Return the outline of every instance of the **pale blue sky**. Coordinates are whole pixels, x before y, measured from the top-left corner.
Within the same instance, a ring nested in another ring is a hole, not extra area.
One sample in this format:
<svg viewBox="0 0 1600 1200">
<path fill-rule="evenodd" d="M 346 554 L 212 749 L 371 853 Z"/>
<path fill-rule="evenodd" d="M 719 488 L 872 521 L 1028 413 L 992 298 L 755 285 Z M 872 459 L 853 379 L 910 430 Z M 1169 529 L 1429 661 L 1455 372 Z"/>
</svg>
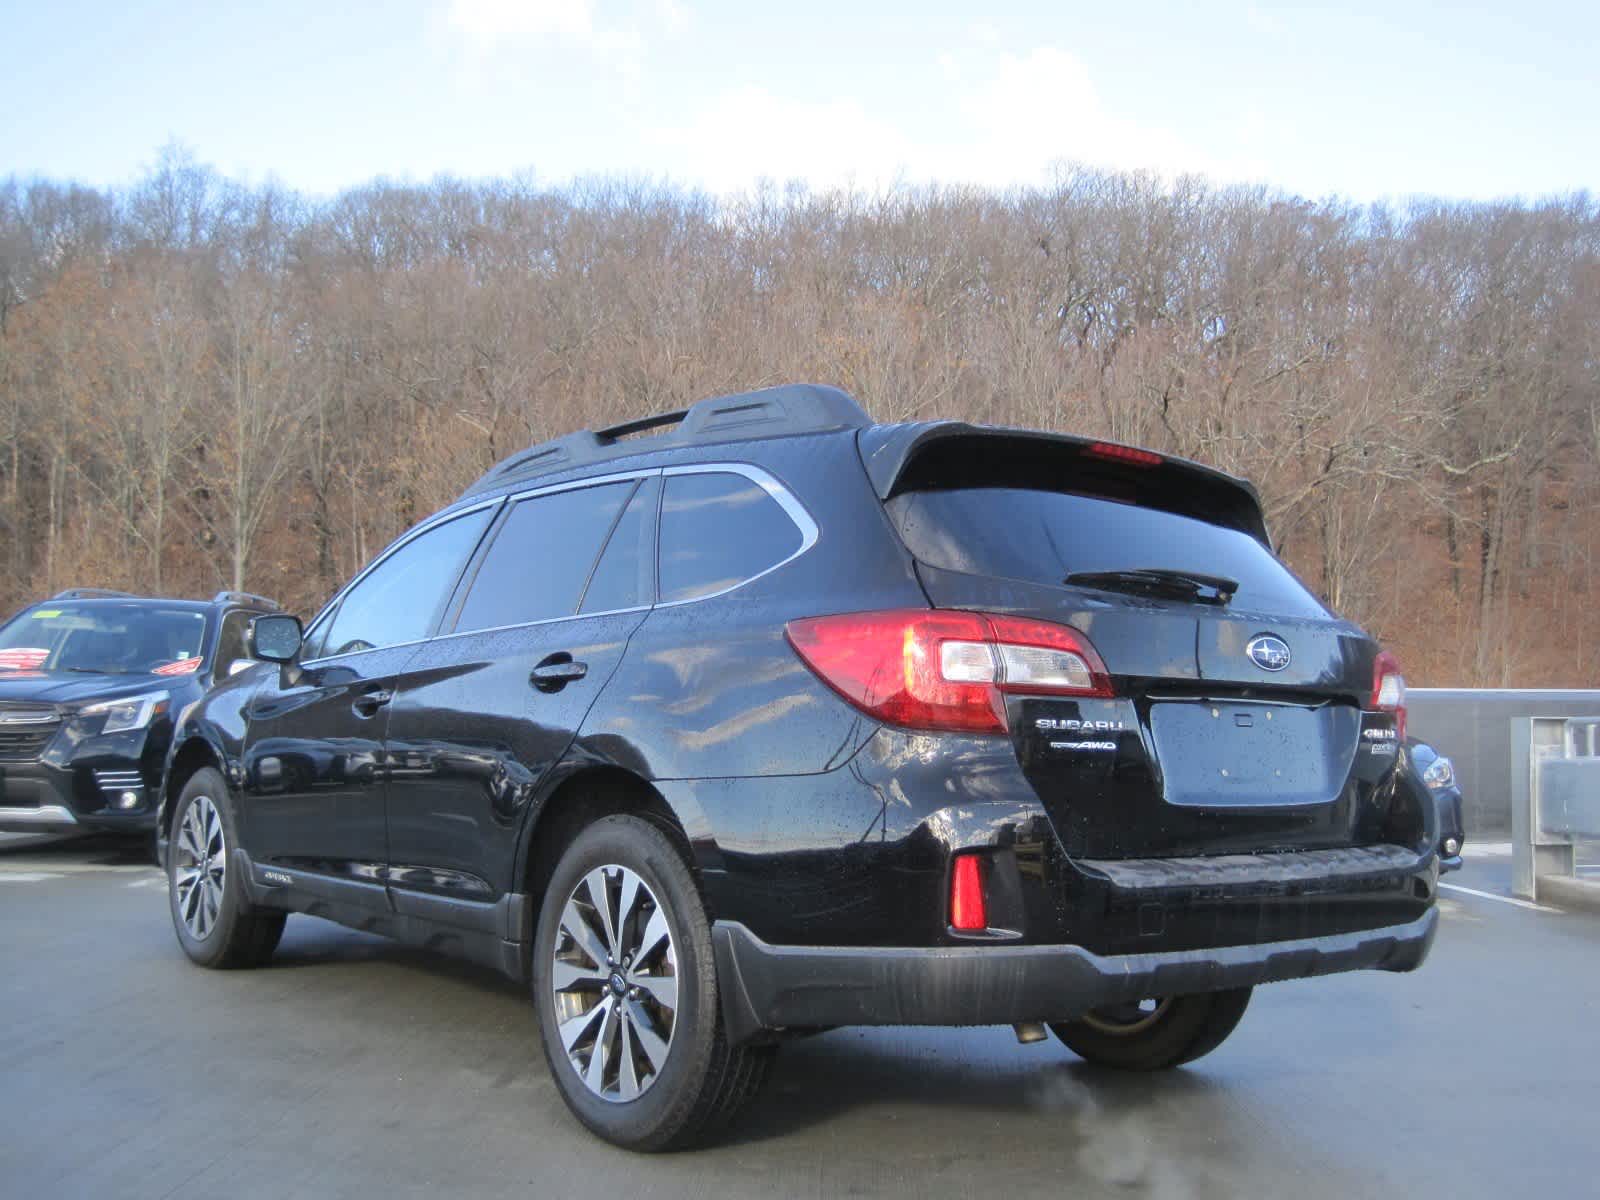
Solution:
<svg viewBox="0 0 1600 1200">
<path fill-rule="evenodd" d="M 746 188 L 758 177 L 871 187 L 894 182 L 1041 183 L 1061 160 L 1270 183 L 1303 194 L 1367 200 L 1426 193 L 1471 199 L 1600 189 L 1600 0 L 1529 0 L 1511 4 L 1356 2 L 1329 5 L 1023 2 L 957 3 L 812 0 L 780 5 L 694 0 L 394 0 L 384 3 L 103 3 L 0 0 L 6 119 L 0 123 L 0 171 L 106 183 L 131 181 L 173 139 L 226 172 L 325 194 L 369 179 L 526 173 L 549 183 L 600 172 L 666 178 L 720 192 Z"/>
</svg>

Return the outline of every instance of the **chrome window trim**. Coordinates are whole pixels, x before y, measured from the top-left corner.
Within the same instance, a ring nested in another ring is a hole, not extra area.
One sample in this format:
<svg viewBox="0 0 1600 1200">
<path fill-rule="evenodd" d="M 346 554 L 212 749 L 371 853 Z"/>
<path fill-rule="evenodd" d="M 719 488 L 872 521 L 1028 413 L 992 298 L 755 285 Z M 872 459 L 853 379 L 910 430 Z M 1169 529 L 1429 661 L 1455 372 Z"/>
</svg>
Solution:
<svg viewBox="0 0 1600 1200">
<path fill-rule="evenodd" d="M 646 468 L 632 471 L 613 473 L 509 493 L 504 497 L 510 504 L 533 498 L 595 486 L 601 486 L 630 480 L 646 478 L 662 474 L 663 468 Z"/>
<path fill-rule="evenodd" d="M 717 591 L 669 602 L 657 601 L 656 608 L 670 608 L 717 598 L 731 593 L 789 564 L 812 548 L 820 538 L 819 527 L 800 501 L 779 481 L 763 469 L 748 464 L 731 462 L 690 464 L 662 469 L 663 477 L 699 474 L 728 473 L 742 476 L 763 489 L 786 513 L 802 535 L 801 545 L 788 556 L 757 573 Z M 657 523 L 657 591 L 659 596 L 660 521 Z M 666 496 L 663 486 L 662 501 L 664 515 Z"/>
<path fill-rule="evenodd" d="M 642 612 L 655 608 L 672 608 L 718 598 L 743 587 L 789 564 L 813 547 L 820 538 L 820 529 L 805 507 L 782 483 L 763 469 L 746 463 L 714 462 L 612 473 L 499 495 L 437 517 L 403 535 L 330 600 L 306 629 L 313 629 L 325 612 L 332 608 L 371 571 L 413 539 L 444 522 L 480 509 L 588 487 L 646 478 L 721 473 L 740 475 L 763 489 L 786 513 L 802 535 L 801 545 L 787 557 L 757 573 L 716 592 L 684 599 L 588 613 L 578 613 L 507 625 L 449 633 L 304 661 L 300 666 L 312 666 L 355 658 L 361 655 L 466 637 L 587 619 Z M 659 556 L 660 522 L 658 513 L 655 542 Z M 659 593 L 659 569 L 655 587 Z"/>
</svg>

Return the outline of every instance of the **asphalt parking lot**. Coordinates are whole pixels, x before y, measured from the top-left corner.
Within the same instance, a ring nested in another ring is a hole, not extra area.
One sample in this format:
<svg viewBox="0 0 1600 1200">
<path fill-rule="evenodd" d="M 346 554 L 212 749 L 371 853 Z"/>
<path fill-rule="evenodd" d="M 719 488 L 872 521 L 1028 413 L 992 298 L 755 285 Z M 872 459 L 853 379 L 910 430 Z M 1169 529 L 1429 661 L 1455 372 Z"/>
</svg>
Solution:
<svg viewBox="0 0 1600 1200">
<path fill-rule="evenodd" d="M 0 1193 L 10 1196 L 642 1196 L 1033 1195 L 1190 1197 L 1593 1194 L 1595 1113 L 1600 1110 L 1600 1025 L 1593 1002 L 1600 980 L 1600 918 L 1518 906 L 1457 890 L 1445 891 L 1443 924 L 1432 959 L 1413 975 L 1358 974 L 1261 988 L 1235 1037 L 1195 1067 L 1153 1078 L 1092 1071 L 1054 1042 L 1019 1047 L 1008 1030 L 841 1030 L 786 1047 L 768 1090 L 729 1140 L 708 1150 L 646 1159 L 598 1143 L 569 1118 L 548 1078 L 522 991 L 497 975 L 300 916 L 292 919 L 272 967 L 228 974 L 192 968 L 173 941 L 162 876 L 119 842 L 0 841 L 0 992 L 7 1020 L 0 1056 Z M 1494 860 L 1474 860 L 1447 882 L 1492 894 L 1501 890 Z"/>
</svg>

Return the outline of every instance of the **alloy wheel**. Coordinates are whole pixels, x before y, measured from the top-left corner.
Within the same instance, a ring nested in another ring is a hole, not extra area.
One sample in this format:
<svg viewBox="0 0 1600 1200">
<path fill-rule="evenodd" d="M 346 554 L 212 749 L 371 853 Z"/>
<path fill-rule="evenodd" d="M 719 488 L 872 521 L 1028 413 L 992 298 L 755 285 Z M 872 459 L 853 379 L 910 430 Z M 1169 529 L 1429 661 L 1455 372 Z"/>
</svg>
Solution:
<svg viewBox="0 0 1600 1200">
<path fill-rule="evenodd" d="M 169 848 L 174 864 L 174 885 L 177 892 L 179 911 L 190 935 L 198 941 L 206 940 L 215 927 L 223 899 L 227 849 L 221 818 L 213 801 L 203 794 L 196 797 L 187 809 L 177 837 Z"/>
<path fill-rule="evenodd" d="M 590 1092 L 609 1102 L 632 1102 L 658 1079 L 669 1055 L 679 1004 L 675 950 L 666 911 L 648 885 L 633 869 L 606 864 L 589 871 L 577 884 L 563 906 L 549 970 L 560 1043 L 571 1065 Z"/>
</svg>

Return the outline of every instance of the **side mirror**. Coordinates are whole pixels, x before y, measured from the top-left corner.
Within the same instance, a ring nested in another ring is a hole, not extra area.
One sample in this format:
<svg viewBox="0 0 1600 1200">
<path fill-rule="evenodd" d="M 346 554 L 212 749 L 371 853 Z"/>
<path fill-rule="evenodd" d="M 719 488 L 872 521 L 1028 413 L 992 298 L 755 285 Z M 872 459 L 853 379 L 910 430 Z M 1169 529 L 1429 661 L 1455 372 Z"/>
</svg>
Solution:
<svg viewBox="0 0 1600 1200">
<path fill-rule="evenodd" d="M 268 614 L 255 617 L 250 625 L 247 637 L 248 652 L 253 659 L 281 663 L 292 663 L 301 648 L 303 634 L 301 624 L 297 617 L 287 614 Z"/>
</svg>

